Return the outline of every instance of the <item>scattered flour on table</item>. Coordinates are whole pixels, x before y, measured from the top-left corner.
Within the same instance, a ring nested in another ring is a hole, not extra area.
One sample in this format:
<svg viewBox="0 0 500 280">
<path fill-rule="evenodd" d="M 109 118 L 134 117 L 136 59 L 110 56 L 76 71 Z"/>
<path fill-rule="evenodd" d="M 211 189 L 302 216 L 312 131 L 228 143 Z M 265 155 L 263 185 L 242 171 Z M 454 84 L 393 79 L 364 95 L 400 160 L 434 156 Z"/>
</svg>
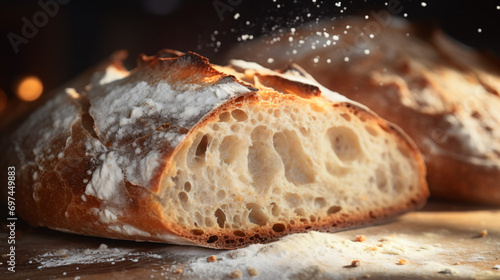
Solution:
<svg viewBox="0 0 500 280">
<path fill-rule="evenodd" d="M 134 250 L 130 249 L 108 248 L 107 244 L 102 244 L 96 249 L 73 249 L 69 250 L 65 249 L 61 249 L 54 251 L 45 253 L 34 258 L 30 261 L 39 264 L 38 269 L 53 267 L 57 267 L 76 264 L 92 264 L 108 262 L 107 263 L 126 261 L 138 262 L 142 258 L 154 258 L 159 259 L 164 258 L 157 254 L 138 252 L 134 252 Z"/>
<path fill-rule="evenodd" d="M 307 279 L 312 278 L 345 279 L 352 277 L 362 277 L 384 275 L 390 270 L 392 275 L 433 275 L 445 273 L 457 276 L 466 277 L 474 276 L 477 271 L 470 266 L 456 265 L 449 261 L 451 255 L 449 249 L 442 248 L 441 244 L 426 244 L 418 237 L 399 234 L 388 236 L 381 235 L 367 236 L 367 240 L 363 242 L 356 242 L 355 237 L 348 233 L 339 233 L 333 234 L 312 232 L 287 236 L 276 242 L 268 244 L 257 244 L 241 249 L 226 251 L 217 254 L 217 261 L 213 263 L 207 262 L 206 257 L 202 257 L 188 264 L 184 270 L 184 275 L 194 278 L 216 279 L 227 277 L 234 271 L 238 270 L 242 272 L 242 278 L 247 279 L 252 278 L 251 274 L 257 273 L 264 279 Z M 360 260 L 359 267 L 352 267 L 351 263 L 355 260 Z"/>
<path fill-rule="evenodd" d="M 389 235 L 385 233 L 368 235 L 360 243 L 352 232 L 325 233 L 311 232 L 287 236 L 276 242 L 267 244 L 254 244 L 242 249 L 221 251 L 187 246 L 174 246 L 168 250 L 168 257 L 183 257 L 187 262 L 182 261 L 181 271 L 184 276 L 190 279 L 229 279 L 236 276 L 246 279 L 348 279 L 353 278 L 362 279 L 369 275 L 373 278 L 390 274 L 395 277 L 399 275 L 418 278 L 433 275 L 448 277 L 494 279 L 499 276 L 498 271 L 500 265 L 496 265 L 487 272 L 461 262 L 479 262 L 483 259 L 480 253 L 460 257 L 454 245 L 444 245 L 436 243 L 437 238 L 432 238 L 433 242 L 428 239 L 436 234 L 423 232 L 418 235 L 397 234 Z M 61 249 L 44 253 L 30 260 L 40 269 L 78 264 L 115 263 L 126 261 L 138 262 L 148 259 L 156 259 L 162 263 L 166 255 L 143 252 L 137 252 L 133 249 L 125 248 L 109 248 L 104 243 L 97 249 Z M 208 262 L 206 258 L 212 255 L 217 257 L 215 262 Z M 359 261 L 359 265 L 353 266 L 354 261 Z M 176 264 L 172 269 L 180 269 Z"/>
</svg>

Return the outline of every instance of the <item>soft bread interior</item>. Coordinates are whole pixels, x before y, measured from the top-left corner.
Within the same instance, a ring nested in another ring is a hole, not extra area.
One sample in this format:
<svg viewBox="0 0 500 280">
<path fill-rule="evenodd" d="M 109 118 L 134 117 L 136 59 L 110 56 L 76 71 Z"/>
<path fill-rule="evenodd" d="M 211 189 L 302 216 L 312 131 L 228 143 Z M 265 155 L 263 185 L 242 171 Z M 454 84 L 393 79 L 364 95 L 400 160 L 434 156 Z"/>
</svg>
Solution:
<svg viewBox="0 0 500 280">
<path fill-rule="evenodd" d="M 421 168 L 407 142 L 391 130 L 386 123 L 360 108 L 343 104 L 333 104 L 320 98 L 304 99 L 299 102 L 282 101 L 278 102 L 247 102 L 224 110 L 192 134 L 177 151 L 172 161 L 175 165 L 163 182 L 163 202 L 166 216 L 170 217 L 190 234 L 206 239 L 208 243 L 217 242 L 233 243 L 244 242 L 245 238 L 253 239 L 252 233 L 266 228 L 271 235 L 281 235 L 296 228 L 309 229 L 327 226 L 335 228 L 335 221 L 355 220 L 359 217 L 374 217 L 407 205 L 411 199 L 421 200 Z"/>
</svg>

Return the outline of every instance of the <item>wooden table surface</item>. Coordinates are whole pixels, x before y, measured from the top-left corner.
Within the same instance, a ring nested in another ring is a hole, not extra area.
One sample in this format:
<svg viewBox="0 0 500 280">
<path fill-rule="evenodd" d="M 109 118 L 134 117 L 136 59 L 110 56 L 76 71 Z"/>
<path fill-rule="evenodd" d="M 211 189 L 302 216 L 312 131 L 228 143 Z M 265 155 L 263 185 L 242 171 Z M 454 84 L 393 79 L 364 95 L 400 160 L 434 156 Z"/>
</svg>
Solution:
<svg viewBox="0 0 500 280">
<path fill-rule="evenodd" d="M 223 251 L 184 246 L 176 246 L 165 244 L 143 243 L 88 237 L 62 233 L 42 228 L 33 228 L 18 222 L 16 241 L 16 265 L 14 273 L 7 271 L 7 255 L 9 248 L 7 241 L 8 233 L 4 225 L 0 238 L 1 264 L 0 279 L 121 279 L 208 279 L 212 278 L 227 279 L 227 273 L 213 274 L 209 277 L 202 272 L 177 273 L 177 269 L 189 270 L 190 264 L 197 260 L 214 254 L 219 256 Z M 335 233 L 339 238 L 362 234 L 369 237 L 387 235 L 416 240 L 428 244 L 439 244 L 441 253 L 433 257 L 448 265 L 454 265 L 467 274 L 455 273 L 451 274 L 441 271 L 427 272 L 417 265 L 392 271 L 391 269 L 380 270 L 376 265 L 367 265 L 363 267 L 363 273 L 352 273 L 353 278 L 393 279 L 500 279 L 500 207 L 490 208 L 452 204 L 440 202 L 429 202 L 425 208 L 417 212 L 407 214 L 391 222 L 381 225 Z M 330 274 L 301 274 L 303 279 L 314 278 L 329 279 L 336 268 L 330 268 Z M 267 279 L 265 270 L 259 272 L 260 277 L 252 277 L 252 279 Z M 487 235 L 483 237 L 479 236 L 480 230 L 487 230 Z M 339 267 L 339 272 L 349 275 L 345 268 Z M 245 273 L 242 278 L 250 278 Z"/>
</svg>

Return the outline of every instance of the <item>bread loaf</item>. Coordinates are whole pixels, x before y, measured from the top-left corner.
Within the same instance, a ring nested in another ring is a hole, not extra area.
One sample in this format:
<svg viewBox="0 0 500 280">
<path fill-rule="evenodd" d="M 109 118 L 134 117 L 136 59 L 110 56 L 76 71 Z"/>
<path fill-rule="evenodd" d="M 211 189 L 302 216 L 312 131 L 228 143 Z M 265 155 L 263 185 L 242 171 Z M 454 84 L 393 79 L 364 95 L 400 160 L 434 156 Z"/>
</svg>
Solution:
<svg viewBox="0 0 500 280">
<path fill-rule="evenodd" d="M 78 91 L 70 88 L 58 94 L 32 114 L 10 137 L 6 164 L 16 166 L 17 199 L 18 213 L 30 224 L 78 234 L 143 241 L 151 241 L 205 246 L 215 248 L 237 248 L 251 243 L 271 241 L 287 234 L 311 229 L 331 231 L 375 223 L 416 208 L 424 203 L 428 194 L 425 179 L 425 169 L 420 153 L 412 141 L 397 127 L 385 121 L 365 107 L 319 85 L 298 67 L 288 69 L 279 73 L 251 63 L 236 61 L 225 67 L 210 65 L 207 59 L 193 53 L 163 51 L 154 56 L 140 56 L 138 68 L 128 73 L 117 60 L 91 77 L 88 86 Z"/>
<path fill-rule="evenodd" d="M 500 205 L 500 63 L 498 58 L 472 50 L 452 40 L 436 27 L 411 24 L 394 16 L 389 23 L 379 22 L 372 18 L 367 19 L 355 18 L 320 23 L 307 28 L 300 28 L 279 38 L 262 38 L 237 47 L 228 54 L 230 58 L 251 59 L 265 64 L 272 57 L 271 67 L 279 67 L 286 63 L 294 62 L 300 65 L 326 87 L 368 106 L 384 118 L 400 126 L 417 144 L 423 153 L 428 171 L 427 179 L 432 196 L 461 201 L 495 204 Z"/>
</svg>

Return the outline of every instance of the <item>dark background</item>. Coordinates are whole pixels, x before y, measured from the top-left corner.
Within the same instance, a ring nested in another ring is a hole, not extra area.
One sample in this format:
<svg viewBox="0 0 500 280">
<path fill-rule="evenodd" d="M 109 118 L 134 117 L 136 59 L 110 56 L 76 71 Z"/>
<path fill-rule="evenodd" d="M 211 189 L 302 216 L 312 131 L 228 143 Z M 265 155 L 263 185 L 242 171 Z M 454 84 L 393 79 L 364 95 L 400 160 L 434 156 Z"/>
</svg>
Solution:
<svg viewBox="0 0 500 280">
<path fill-rule="evenodd" d="M 115 50 L 124 49 L 128 50 L 131 58 L 126 63 L 133 68 L 135 59 L 139 53 L 153 54 L 164 48 L 195 51 L 207 57 L 213 62 L 222 63 L 224 52 L 234 44 L 239 42 L 235 39 L 242 34 L 251 34 L 255 36 L 269 32 L 274 25 L 285 27 L 291 23 L 297 25 L 296 17 L 305 18 L 305 14 L 312 13 L 311 19 L 318 17 L 322 19 L 360 14 L 387 9 L 384 1 L 311 1 L 287 1 L 217 0 L 234 9 L 225 11 L 221 20 L 214 6 L 214 0 L 197 1 L 193 0 L 143 0 L 139 1 L 71 0 L 66 4 L 60 4 L 59 9 L 27 44 L 19 44 L 19 53 L 15 53 L 7 36 L 11 32 L 20 35 L 23 26 L 22 17 L 32 21 L 33 15 L 43 9 L 36 1 L 15 0 L 11 1 L 0 1 L 0 29 L 2 37 L 0 63 L 0 89 L 7 93 L 9 98 L 13 99 L 16 82 L 25 75 L 37 75 L 42 81 L 46 92 L 67 81 L 79 73 L 109 56 Z M 414 21 L 436 21 L 453 37 L 471 46 L 496 52 L 500 57 L 500 11 L 496 7 L 500 5 L 500 1 L 428 1 L 400 1 L 403 11 L 398 15 L 408 14 L 408 19 Z M 216 53 L 210 45 L 217 41 L 222 42 Z M 210 40 L 214 30 L 219 31 L 215 41 Z M 348 9 L 341 13 L 337 2 Z M 241 14 L 238 19 L 233 18 L 236 13 Z M 57 0 L 40 0 L 44 3 Z M 426 7 L 422 6 L 421 2 L 426 2 Z M 247 19 L 252 24 L 246 25 Z M 478 28 L 483 29 L 480 34 Z"/>
</svg>

